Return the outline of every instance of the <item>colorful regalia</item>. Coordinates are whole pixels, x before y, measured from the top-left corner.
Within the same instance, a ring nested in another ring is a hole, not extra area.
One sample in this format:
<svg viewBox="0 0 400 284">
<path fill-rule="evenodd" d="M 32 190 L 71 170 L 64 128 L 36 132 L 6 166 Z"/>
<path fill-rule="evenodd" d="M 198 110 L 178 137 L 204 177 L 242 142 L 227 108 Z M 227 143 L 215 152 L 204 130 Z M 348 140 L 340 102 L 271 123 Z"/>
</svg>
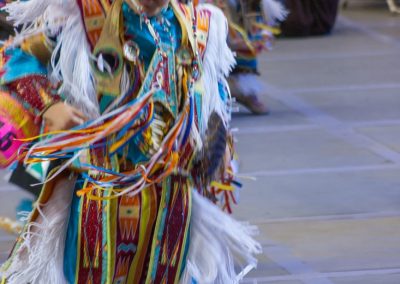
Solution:
<svg viewBox="0 0 400 284">
<path fill-rule="evenodd" d="M 200 2 L 210 2 L 216 5 L 222 9 L 228 20 L 229 26 L 229 35 L 228 40 L 230 48 L 235 52 L 237 64 L 230 77 L 229 83 L 232 91 L 232 95 L 254 112 L 260 114 L 264 112 L 261 101 L 257 98 L 266 94 L 265 87 L 262 83 L 259 77 L 258 62 L 257 58 L 261 52 L 271 49 L 275 34 L 279 34 L 278 24 L 285 19 L 287 12 L 284 8 L 281 3 L 276 0 L 229 0 L 200 0 Z M 255 106 L 259 103 L 259 107 Z"/>
<path fill-rule="evenodd" d="M 4 0 L 0 0 L 0 7 L 4 7 L 6 5 L 8 1 Z"/>
<path fill-rule="evenodd" d="M 148 18 L 137 0 L 32 0 L 8 4 L 5 8 L 16 25 L 24 26 L 22 30 L 0 52 L 0 74 L 1 98 L 11 98 L 24 107 L 19 111 L 29 118 L 24 120 L 19 116 L 4 119 L 15 124 L 16 131 L 31 131 L 9 145 L 20 147 L 20 156 L 27 164 L 51 161 L 53 165 L 38 201 L 8 260 L 1 268 L 3 283 L 49 283 L 53 284 L 72 283 L 236 283 L 257 264 L 253 255 L 260 252 L 260 245 L 250 236 L 255 232 L 253 227 L 237 222 L 210 201 L 219 201 L 215 192 L 208 189 L 220 184 L 220 190 L 232 190 L 232 140 L 228 131 L 230 112 L 229 88 L 225 79 L 234 64 L 234 58 L 225 41 L 228 32 L 226 19 L 220 10 L 210 5 L 184 5 L 173 0 L 156 16 Z M 41 115 L 55 102 L 65 101 L 84 112 L 91 120 L 70 130 L 48 133 L 43 131 Z M 217 176 L 223 181 L 210 183 Z"/>
</svg>

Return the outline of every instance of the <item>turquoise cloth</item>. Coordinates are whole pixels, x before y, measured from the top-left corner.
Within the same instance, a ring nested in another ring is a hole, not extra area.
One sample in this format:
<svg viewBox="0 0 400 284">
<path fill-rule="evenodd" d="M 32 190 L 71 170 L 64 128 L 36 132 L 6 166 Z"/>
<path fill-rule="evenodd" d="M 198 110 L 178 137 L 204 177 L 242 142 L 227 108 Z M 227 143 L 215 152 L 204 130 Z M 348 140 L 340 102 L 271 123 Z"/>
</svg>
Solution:
<svg viewBox="0 0 400 284">
<path fill-rule="evenodd" d="M 122 8 L 123 12 L 125 27 L 125 35 L 127 39 L 131 39 L 139 45 L 140 53 L 140 59 L 145 66 L 145 70 L 147 70 L 150 64 L 152 58 L 156 50 L 156 45 L 153 38 L 147 26 L 144 22 L 142 23 L 139 15 L 135 14 L 128 4 L 124 3 Z M 180 25 L 171 7 L 168 7 L 161 12 L 158 16 L 151 17 L 150 20 L 151 24 L 156 31 L 158 33 L 162 43 L 171 45 L 170 37 L 174 38 L 173 48 L 176 50 L 180 47 L 181 37 L 181 32 Z"/>
<path fill-rule="evenodd" d="M 237 69 L 243 68 L 244 69 L 248 69 L 253 71 L 257 73 L 258 67 L 258 62 L 257 58 L 247 59 L 238 57 L 236 60 L 236 64 L 237 63 L 235 67 Z"/>
<path fill-rule="evenodd" d="M 6 63 L 0 71 L 0 84 L 5 84 L 30 75 L 47 75 L 47 71 L 46 67 L 41 64 L 35 57 L 29 54 L 24 52 L 18 48 L 14 48 L 5 50 L 5 55 L 8 59 Z"/>
<path fill-rule="evenodd" d="M 83 182 L 78 182 L 75 187 L 72 203 L 71 205 L 70 216 L 67 233 L 64 254 L 64 272 L 66 280 L 71 284 L 75 283 L 75 278 L 77 259 L 78 230 L 79 228 L 79 217 L 80 203 L 83 199 L 77 196 L 76 193 L 77 189 L 83 188 Z"/>
</svg>

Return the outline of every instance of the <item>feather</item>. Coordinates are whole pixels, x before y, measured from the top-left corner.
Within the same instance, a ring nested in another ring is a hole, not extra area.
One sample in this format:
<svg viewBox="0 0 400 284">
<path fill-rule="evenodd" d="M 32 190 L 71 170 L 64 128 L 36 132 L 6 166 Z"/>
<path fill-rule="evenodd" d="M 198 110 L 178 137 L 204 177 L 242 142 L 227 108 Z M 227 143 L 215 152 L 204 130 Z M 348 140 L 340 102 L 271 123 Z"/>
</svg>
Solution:
<svg viewBox="0 0 400 284">
<path fill-rule="evenodd" d="M 281 22 L 285 20 L 289 13 L 285 8 L 282 3 L 275 0 L 262 0 L 262 5 L 264 13 L 267 19 L 268 24 L 272 26 L 274 26 L 278 24 L 278 22 Z"/>
<path fill-rule="evenodd" d="M 227 141 L 227 130 L 222 120 L 218 114 L 215 112 L 211 114 L 211 115 L 208 121 L 208 125 L 204 141 L 203 143 L 204 147 L 199 154 L 193 167 L 197 173 L 194 176 L 197 185 L 201 185 L 203 187 L 207 187 L 215 177 L 221 167 L 226 149 Z"/>
</svg>

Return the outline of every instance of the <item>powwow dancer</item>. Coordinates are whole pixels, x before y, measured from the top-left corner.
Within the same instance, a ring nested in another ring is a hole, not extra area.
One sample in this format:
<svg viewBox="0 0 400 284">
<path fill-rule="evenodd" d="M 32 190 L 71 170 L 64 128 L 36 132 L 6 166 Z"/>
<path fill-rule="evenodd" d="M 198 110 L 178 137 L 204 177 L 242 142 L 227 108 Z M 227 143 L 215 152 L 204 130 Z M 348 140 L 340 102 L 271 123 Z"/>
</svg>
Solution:
<svg viewBox="0 0 400 284">
<path fill-rule="evenodd" d="M 40 142 L 21 146 L 21 155 L 27 164 L 51 160 L 60 164 L 48 176 L 37 205 L 6 263 L 2 267 L 2 280 L 6 283 L 237 283 L 256 263 L 253 255 L 260 252 L 260 245 L 252 239 L 253 229 L 234 220 L 205 198 L 210 180 L 229 167 L 231 145 L 228 140 L 229 108 L 229 92 L 225 78 L 234 63 L 234 58 L 226 43 L 227 25 L 223 14 L 211 4 L 197 7 L 166 0 L 31 0 L 27 2 L 19 1 L 5 6 L 11 20 L 24 28 L 3 50 L 0 62 L 2 97 L 18 105 L 19 112 L 7 118 L 19 138 L 37 133 L 41 122 L 49 131 L 25 141 L 41 138 Z M 10 140 L 12 145 L 22 140 Z"/>
<path fill-rule="evenodd" d="M 240 103 L 250 110 L 253 114 L 264 114 L 268 113 L 268 108 L 263 102 L 261 98 L 266 96 L 266 90 L 259 76 L 258 63 L 257 57 L 264 51 L 271 49 L 274 36 L 280 31 L 275 27 L 286 18 L 287 12 L 279 1 L 273 0 L 206 0 L 201 2 L 209 2 L 213 3 L 222 9 L 228 20 L 229 26 L 229 46 L 236 53 L 237 64 L 229 79 L 232 95 Z"/>
</svg>

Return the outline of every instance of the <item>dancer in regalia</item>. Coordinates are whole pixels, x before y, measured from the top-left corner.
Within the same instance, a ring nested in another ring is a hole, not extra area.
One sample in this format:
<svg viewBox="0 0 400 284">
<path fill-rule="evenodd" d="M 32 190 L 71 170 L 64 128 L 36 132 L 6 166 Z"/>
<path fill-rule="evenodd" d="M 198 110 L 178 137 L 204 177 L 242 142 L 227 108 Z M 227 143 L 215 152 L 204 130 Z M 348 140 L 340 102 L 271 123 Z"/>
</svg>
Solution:
<svg viewBox="0 0 400 284">
<path fill-rule="evenodd" d="M 229 46 L 236 53 L 237 64 L 229 79 L 229 83 L 231 87 L 232 95 L 241 104 L 247 108 L 254 114 L 268 114 L 268 109 L 264 102 L 267 92 L 263 83 L 260 77 L 260 71 L 258 67 L 258 57 L 260 53 L 271 48 L 274 36 L 280 32 L 277 27 L 281 21 L 285 19 L 287 12 L 281 3 L 276 0 L 209 0 L 200 0 L 200 2 L 205 2 L 212 3 L 221 8 L 228 19 L 229 27 Z"/>
<path fill-rule="evenodd" d="M 8 110 L 1 113 L 5 124 L 17 139 L 9 139 L 9 147 L 19 148 L 19 157 L 27 164 L 51 161 L 54 167 L 46 179 L 38 202 L 22 234 L 18 239 L 8 260 L 0 269 L 3 283 L 96 283 L 236 283 L 257 264 L 254 255 L 260 252 L 260 245 L 251 237 L 255 228 L 237 222 L 208 200 L 212 195 L 207 189 L 215 176 L 233 175 L 230 169 L 232 141 L 229 137 L 230 93 L 225 79 L 234 64 L 234 58 L 226 43 L 227 25 L 222 12 L 212 5 L 183 5 L 174 0 L 31 0 L 26 2 L 18 1 L 6 6 L 10 19 L 23 29 L 1 50 L 0 63 L 1 100 L 9 102 L 1 105 Z"/>
</svg>

